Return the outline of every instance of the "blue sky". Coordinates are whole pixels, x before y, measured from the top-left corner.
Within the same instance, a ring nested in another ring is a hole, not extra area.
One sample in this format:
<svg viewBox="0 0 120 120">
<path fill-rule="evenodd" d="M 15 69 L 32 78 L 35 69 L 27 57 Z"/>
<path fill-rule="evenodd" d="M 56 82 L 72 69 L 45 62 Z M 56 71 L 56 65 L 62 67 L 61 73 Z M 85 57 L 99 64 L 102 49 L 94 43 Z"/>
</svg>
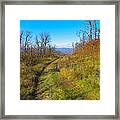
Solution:
<svg viewBox="0 0 120 120">
<path fill-rule="evenodd" d="M 48 32 L 50 34 L 51 38 L 51 43 L 52 45 L 56 45 L 57 48 L 65 47 L 67 48 L 71 48 L 72 46 L 72 42 L 80 41 L 78 40 L 80 39 L 76 36 L 76 32 L 79 31 L 79 30 L 81 26 L 84 30 L 84 24 L 87 22 L 83 20 L 20 20 L 20 30 L 23 31 L 28 31 L 32 32 L 33 36 L 33 40 L 36 34 L 37 36 L 40 33 L 44 32 Z M 97 26 L 100 27 L 99 22 L 98 20 L 97 22 Z"/>
</svg>

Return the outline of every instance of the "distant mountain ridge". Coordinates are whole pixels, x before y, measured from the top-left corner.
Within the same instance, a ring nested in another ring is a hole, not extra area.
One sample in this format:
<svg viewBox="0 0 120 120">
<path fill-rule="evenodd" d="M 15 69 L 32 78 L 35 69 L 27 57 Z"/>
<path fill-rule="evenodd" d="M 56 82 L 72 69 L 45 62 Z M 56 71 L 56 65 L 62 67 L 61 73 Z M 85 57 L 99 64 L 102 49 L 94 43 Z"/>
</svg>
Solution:
<svg viewBox="0 0 120 120">
<path fill-rule="evenodd" d="M 57 52 L 58 51 L 65 54 L 70 54 L 74 51 L 73 50 L 72 48 L 55 48 Z"/>
</svg>

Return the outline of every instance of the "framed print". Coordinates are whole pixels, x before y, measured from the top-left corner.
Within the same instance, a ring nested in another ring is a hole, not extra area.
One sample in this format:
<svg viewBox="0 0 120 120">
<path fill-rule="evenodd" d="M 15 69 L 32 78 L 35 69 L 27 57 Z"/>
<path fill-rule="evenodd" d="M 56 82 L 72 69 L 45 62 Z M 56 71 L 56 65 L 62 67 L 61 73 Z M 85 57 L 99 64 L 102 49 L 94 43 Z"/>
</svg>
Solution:
<svg viewBox="0 0 120 120">
<path fill-rule="evenodd" d="M 119 1 L 83 1 L 79 0 L 80 1 L 8 1 L 4 1 L 0 4 L 2 9 L 1 16 L 1 88 L 1 118 L 4 119 L 73 119 L 119 119 L 119 59 Z"/>
</svg>

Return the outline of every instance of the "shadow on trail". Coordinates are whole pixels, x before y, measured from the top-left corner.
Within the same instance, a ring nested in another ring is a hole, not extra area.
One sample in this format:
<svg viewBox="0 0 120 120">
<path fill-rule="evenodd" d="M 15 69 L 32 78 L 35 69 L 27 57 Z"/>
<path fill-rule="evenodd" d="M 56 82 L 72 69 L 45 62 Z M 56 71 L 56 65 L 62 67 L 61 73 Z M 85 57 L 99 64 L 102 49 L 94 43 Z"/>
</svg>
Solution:
<svg viewBox="0 0 120 120">
<path fill-rule="evenodd" d="M 43 70 L 37 71 L 33 71 L 35 72 L 35 76 L 33 80 L 32 79 L 33 83 L 33 90 L 31 94 L 30 95 L 33 100 L 37 100 L 38 90 L 38 86 L 40 81 L 39 80 L 40 76 L 44 73 L 44 71 L 48 65 L 49 65 L 58 59 L 60 58 L 57 58 L 52 61 L 44 65 L 45 66 L 41 69 Z M 40 91 L 40 93 L 41 93 L 41 92 Z M 40 99 L 39 98 L 39 100 L 40 100 Z"/>
</svg>

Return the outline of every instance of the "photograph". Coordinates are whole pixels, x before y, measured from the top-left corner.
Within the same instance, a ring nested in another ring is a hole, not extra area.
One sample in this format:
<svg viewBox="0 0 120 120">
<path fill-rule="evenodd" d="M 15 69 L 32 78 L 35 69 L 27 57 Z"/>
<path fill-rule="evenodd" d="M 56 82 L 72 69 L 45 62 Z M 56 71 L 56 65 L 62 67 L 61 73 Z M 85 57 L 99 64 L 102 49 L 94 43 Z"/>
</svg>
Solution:
<svg viewBox="0 0 120 120">
<path fill-rule="evenodd" d="M 20 30 L 19 34 L 20 42 L 20 95 L 20 100 L 100 100 L 100 20 L 91 20 L 20 20 Z"/>
</svg>

